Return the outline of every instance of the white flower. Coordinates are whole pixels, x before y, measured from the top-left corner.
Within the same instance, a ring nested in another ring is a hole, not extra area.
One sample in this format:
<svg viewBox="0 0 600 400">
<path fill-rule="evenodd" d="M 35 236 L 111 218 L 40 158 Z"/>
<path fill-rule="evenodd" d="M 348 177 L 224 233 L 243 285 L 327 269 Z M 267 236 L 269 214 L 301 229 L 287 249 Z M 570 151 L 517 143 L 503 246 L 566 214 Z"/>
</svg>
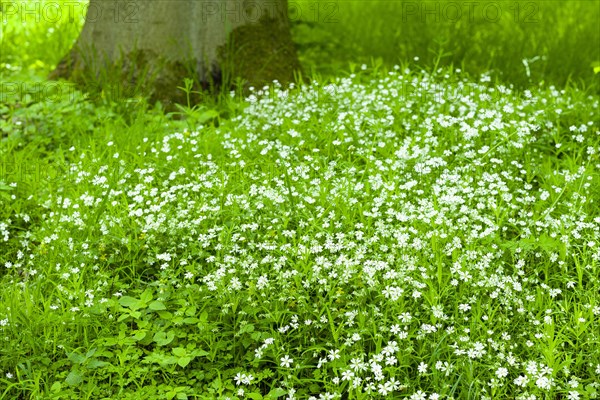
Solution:
<svg viewBox="0 0 600 400">
<path fill-rule="evenodd" d="M 543 377 L 539 377 L 536 381 L 536 386 L 541 389 L 548 390 L 551 388 L 552 383 L 551 379 L 545 376 L 541 376 Z"/>
<path fill-rule="evenodd" d="M 501 367 L 497 369 L 495 373 L 497 377 L 501 379 L 507 376 L 508 375 L 508 371 L 506 368 L 502 367 Z"/>
<path fill-rule="evenodd" d="M 341 351 L 337 350 L 330 350 L 328 355 L 327 356 L 331 362 L 332 361 L 335 359 L 339 359 L 340 357 L 339 352 Z"/>
<path fill-rule="evenodd" d="M 515 385 L 522 387 L 524 387 L 528 384 L 529 380 L 530 379 L 526 376 L 521 375 L 518 377 L 513 381 Z"/>
<path fill-rule="evenodd" d="M 280 358 L 281 363 L 279 364 L 283 367 L 289 367 L 292 365 L 293 361 L 293 359 L 288 356 L 290 355 L 285 355 L 284 357 Z"/>
<path fill-rule="evenodd" d="M 347 370 L 342 373 L 342 378 L 341 376 L 342 381 L 349 381 L 353 379 L 355 375 L 353 371 Z"/>
<path fill-rule="evenodd" d="M 426 400 L 426 393 L 420 390 L 418 390 L 418 391 L 410 396 L 410 400 Z"/>
<path fill-rule="evenodd" d="M 242 381 L 243 380 L 245 376 L 238 372 L 234 378 L 235 381 L 237 385 L 241 385 Z"/>
</svg>

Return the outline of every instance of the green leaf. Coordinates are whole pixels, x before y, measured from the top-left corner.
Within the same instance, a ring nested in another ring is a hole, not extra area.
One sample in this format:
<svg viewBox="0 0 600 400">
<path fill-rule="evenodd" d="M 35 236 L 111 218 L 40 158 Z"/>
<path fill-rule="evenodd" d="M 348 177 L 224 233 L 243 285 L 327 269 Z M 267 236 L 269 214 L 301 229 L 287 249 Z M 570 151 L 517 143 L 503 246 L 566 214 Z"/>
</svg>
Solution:
<svg viewBox="0 0 600 400">
<path fill-rule="evenodd" d="M 153 340 L 160 346 L 164 346 L 172 342 L 175 336 L 175 334 L 172 330 L 166 333 L 161 331 L 162 332 L 158 332 L 154 335 Z"/>
<path fill-rule="evenodd" d="M 203 311 L 200 316 L 199 318 L 202 323 L 206 322 L 208 318 L 208 313 L 207 311 Z"/>
<path fill-rule="evenodd" d="M 186 309 L 185 314 L 190 317 L 192 317 L 196 315 L 197 310 L 195 306 L 191 306 Z"/>
<path fill-rule="evenodd" d="M 145 357 L 144 358 L 143 363 L 154 363 L 165 366 L 163 365 L 175 364 L 177 360 L 176 357 L 175 357 L 168 355 L 168 356 L 160 352 L 154 352 L 149 355 Z"/>
<path fill-rule="evenodd" d="M 159 311 L 157 312 L 161 319 L 167 320 L 171 320 L 173 318 L 173 314 L 167 311 Z"/>
<path fill-rule="evenodd" d="M 95 358 L 90 360 L 89 361 L 86 365 L 86 367 L 90 369 L 94 369 L 98 368 L 103 367 L 110 364 L 107 362 L 101 361 Z"/>
<path fill-rule="evenodd" d="M 261 394 L 257 393 L 249 393 L 245 395 L 247 397 L 254 400 L 262 400 L 263 398 L 263 396 Z"/>
<path fill-rule="evenodd" d="M 73 352 L 68 354 L 68 359 L 75 364 L 82 364 L 86 359 L 87 358 L 83 355 L 76 352 Z"/>
<path fill-rule="evenodd" d="M 145 303 L 144 304 L 144 305 L 150 302 L 153 298 L 152 289 L 148 288 L 141 294 L 140 298 L 141 302 Z"/>
<path fill-rule="evenodd" d="M 81 373 L 75 370 L 72 370 L 67 377 L 65 381 L 68 385 L 72 386 L 76 386 L 80 384 L 83 380 L 83 377 Z"/>
<path fill-rule="evenodd" d="M 192 358 L 193 357 L 185 356 L 187 357 L 182 357 L 178 359 L 177 363 L 182 367 L 185 367 L 191 362 Z"/>
<path fill-rule="evenodd" d="M 14 190 L 14 188 L 8 185 L 3 181 L 0 181 L 0 190 L 5 191 L 9 191 Z"/>
<path fill-rule="evenodd" d="M 204 112 L 198 117 L 198 122 L 202 124 L 203 123 L 218 116 L 219 114 L 217 111 L 213 110 L 209 110 Z"/>
<path fill-rule="evenodd" d="M 127 307 L 133 310 L 137 310 L 144 307 L 146 303 L 144 303 L 138 299 L 128 296 L 122 296 L 119 300 L 119 304 L 124 307 Z"/>
<path fill-rule="evenodd" d="M 136 321 L 137 326 L 140 328 L 144 328 L 148 326 L 149 322 L 150 321 L 144 320 L 142 321 Z"/>
<path fill-rule="evenodd" d="M 159 301 L 155 300 L 157 301 L 153 301 L 148 305 L 149 309 L 156 311 L 166 310 L 166 307 L 163 302 Z"/>
<path fill-rule="evenodd" d="M 173 348 L 172 351 L 175 356 L 182 357 L 186 356 L 187 353 L 185 349 L 181 347 L 175 347 L 177 348 Z"/>
<path fill-rule="evenodd" d="M 202 357 L 206 356 L 210 354 L 209 352 L 202 350 L 198 349 L 193 351 L 192 350 L 191 354 L 196 357 Z"/>
<path fill-rule="evenodd" d="M 51 391 L 54 392 L 59 392 L 61 390 L 62 386 L 63 385 L 59 382 L 55 382 L 51 387 Z"/>
<path fill-rule="evenodd" d="M 147 333 L 147 331 L 138 331 L 131 337 L 135 340 L 138 341 L 142 340 L 146 337 Z"/>
<path fill-rule="evenodd" d="M 274 388 L 268 393 L 267 397 L 270 399 L 272 399 L 280 397 L 288 393 L 287 392 L 287 391 L 281 388 Z"/>
<path fill-rule="evenodd" d="M 117 320 L 117 322 L 121 322 L 128 319 L 129 317 L 130 319 L 130 315 L 128 314 L 122 314 Z"/>
</svg>

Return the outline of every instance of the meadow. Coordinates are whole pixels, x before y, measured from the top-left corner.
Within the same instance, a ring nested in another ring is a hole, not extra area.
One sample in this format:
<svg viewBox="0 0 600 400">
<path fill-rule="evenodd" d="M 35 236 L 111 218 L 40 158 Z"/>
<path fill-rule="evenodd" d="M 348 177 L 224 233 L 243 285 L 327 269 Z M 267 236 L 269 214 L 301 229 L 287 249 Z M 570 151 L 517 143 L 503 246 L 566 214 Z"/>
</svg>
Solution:
<svg viewBox="0 0 600 400">
<path fill-rule="evenodd" d="M 470 15 L 466 3 L 425 2 L 301 2 L 291 3 L 290 18 L 305 73 L 295 85 L 257 88 L 248 96 L 236 90 L 207 93 L 202 104 L 185 104 L 176 114 L 133 94 L 92 88 L 87 92 L 45 78 L 76 38 L 83 18 L 29 18 L 2 12 L 0 75 L 0 399 L 483 399 L 594 399 L 600 390 L 600 124 L 598 2 L 480 2 Z M 459 19 L 449 4 L 465 6 Z"/>
</svg>

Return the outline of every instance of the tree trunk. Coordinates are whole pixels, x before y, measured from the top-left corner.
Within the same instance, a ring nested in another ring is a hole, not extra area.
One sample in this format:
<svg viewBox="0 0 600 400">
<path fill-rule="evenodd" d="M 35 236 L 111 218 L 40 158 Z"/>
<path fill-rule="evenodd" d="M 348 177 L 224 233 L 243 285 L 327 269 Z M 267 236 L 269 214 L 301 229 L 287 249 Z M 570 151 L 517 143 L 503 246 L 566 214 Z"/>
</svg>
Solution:
<svg viewBox="0 0 600 400">
<path fill-rule="evenodd" d="M 135 1 L 115 0 L 90 0 L 83 29 L 73 48 L 52 73 L 51 78 L 64 78 L 79 83 L 96 85 L 104 89 L 109 85 L 119 87 L 120 93 L 141 94 L 164 103 L 185 102 L 186 94 L 176 87 L 184 85 L 184 78 L 192 78 L 198 86 L 229 84 L 236 78 L 241 78 L 246 86 L 260 87 L 275 80 L 283 84 L 292 81 L 299 64 L 291 37 L 287 11 L 287 0 L 139 0 Z"/>
</svg>

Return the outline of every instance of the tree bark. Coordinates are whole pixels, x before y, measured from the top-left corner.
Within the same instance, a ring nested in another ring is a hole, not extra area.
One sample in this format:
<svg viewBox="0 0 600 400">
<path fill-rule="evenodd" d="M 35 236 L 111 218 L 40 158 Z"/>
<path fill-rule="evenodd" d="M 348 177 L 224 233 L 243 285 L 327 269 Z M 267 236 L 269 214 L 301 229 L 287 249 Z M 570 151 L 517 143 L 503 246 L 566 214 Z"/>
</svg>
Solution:
<svg viewBox="0 0 600 400">
<path fill-rule="evenodd" d="M 90 0 L 84 25 L 79 37 L 70 52 L 50 75 L 51 79 L 62 78 L 86 85 L 93 84 L 103 88 L 116 85 L 123 93 L 147 95 L 152 100 L 160 100 L 164 103 L 185 102 L 186 94 L 176 87 L 184 85 L 184 78 L 192 78 L 198 86 L 216 85 L 232 83 L 234 78 L 241 78 L 245 85 L 258 87 L 276 80 L 283 84 L 292 81 L 299 64 L 291 36 L 287 12 L 287 0 Z"/>
</svg>

